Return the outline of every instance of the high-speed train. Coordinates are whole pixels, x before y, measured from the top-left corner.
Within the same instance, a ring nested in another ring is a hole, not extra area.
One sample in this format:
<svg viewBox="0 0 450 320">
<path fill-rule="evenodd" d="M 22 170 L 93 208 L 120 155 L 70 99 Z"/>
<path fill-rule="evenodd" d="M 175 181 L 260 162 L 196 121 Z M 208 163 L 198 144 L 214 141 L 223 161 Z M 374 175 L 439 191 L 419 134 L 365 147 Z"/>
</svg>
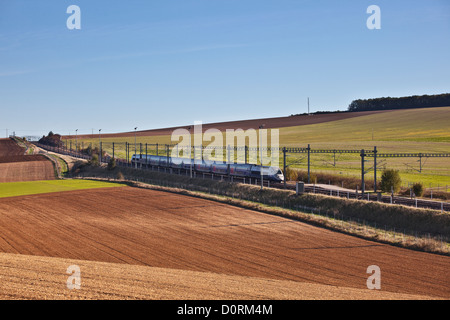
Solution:
<svg viewBox="0 0 450 320">
<path fill-rule="evenodd" d="M 210 173 L 222 175 L 228 175 L 228 167 L 230 171 L 229 174 L 235 176 L 261 179 L 261 169 L 262 171 L 263 179 L 278 182 L 284 181 L 284 176 L 280 168 L 268 166 L 261 166 L 253 164 L 228 164 L 224 162 L 214 161 L 197 160 L 186 158 L 181 158 L 162 156 L 133 154 L 131 161 L 133 165 L 138 164 L 153 166 L 167 167 L 169 168 L 190 170 L 192 165 L 192 170 L 203 173 Z"/>
</svg>

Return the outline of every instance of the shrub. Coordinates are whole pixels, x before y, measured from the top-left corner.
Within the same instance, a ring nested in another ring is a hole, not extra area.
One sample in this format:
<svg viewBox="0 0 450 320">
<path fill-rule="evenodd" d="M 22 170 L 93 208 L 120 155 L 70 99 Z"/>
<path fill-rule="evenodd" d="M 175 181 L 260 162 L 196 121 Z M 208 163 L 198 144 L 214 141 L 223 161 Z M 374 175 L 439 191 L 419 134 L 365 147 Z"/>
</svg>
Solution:
<svg viewBox="0 0 450 320">
<path fill-rule="evenodd" d="M 115 158 L 110 158 L 109 162 L 108 163 L 108 167 L 107 165 L 108 170 L 113 170 L 116 166 L 116 162 Z"/>
<path fill-rule="evenodd" d="M 394 193 L 396 193 L 400 190 L 401 184 L 401 180 L 400 175 L 398 170 L 390 169 L 388 169 L 383 171 L 383 173 L 381 177 L 381 182 L 380 187 L 382 191 L 387 192 L 391 192 L 392 189 Z"/>
<path fill-rule="evenodd" d="M 119 171 L 116 176 L 117 180 L 124 180 L 124 176 L 122 172 L 120 171 Z"/>
<path fill-rule="evenodd" d="M 296 181 L 300 180 L 299 177 L 299 172 L 296 170 L 289 167 L 288 168 L 287 166 L 286 171 L 284 174 L 285 178 L 289 181 Z"/>
<path fill-rule="evenodd" d="M 423 196 L 424 190 L 423 184 L 419 182 L 420 183 L 415 183 L 412 188 L 413 191 L 416 197 L 420 197 Z"/>
<path fill-rule="evenodd" d="M 90 144 L 88 147 L 81 151 L 84 153 L 90 155 L 92 154 L 92 147 Z"/>
<path fill-rule="evenodd" d="M 91 160 L 89 160 L 89 164 L 93 166 L 98 166 L 100 165 L 99 158 L 98 154 L 93 154 Z"/>
</svg>

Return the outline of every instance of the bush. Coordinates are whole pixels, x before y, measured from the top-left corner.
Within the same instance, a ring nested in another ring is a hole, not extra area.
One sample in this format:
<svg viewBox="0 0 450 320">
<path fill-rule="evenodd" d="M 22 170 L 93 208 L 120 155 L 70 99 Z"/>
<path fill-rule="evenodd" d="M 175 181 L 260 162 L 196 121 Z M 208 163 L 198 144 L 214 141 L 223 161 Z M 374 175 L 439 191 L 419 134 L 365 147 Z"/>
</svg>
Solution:
<svg viewBox="0 0 450 320">
<path fill-rule="evenodd" d="M 93 154 L 91 160 L 89 160 L 89 165 L 95 166 L 99 166 L 100 165 L 99 158 L 98 154 Z"/>
<path fill-rule="evenodd" d="M 388 169 L 383 171 L 383 173 L 381 177 L 381 182 L 380 187 L 382 191 L 387 192 L 391 192 L 392 189 L 394 193 L 396 193 L 400 190 L 401 184 L 401 180 L 400 175 L 398 170 L 390 169 Z"/>
<path fill-rule="evenodd" d="M 88 155 L 92 155 L 92 152 L 93 150 L 91 145 L 88 146 L 88 147 L 83 150 L 82 149 L 82 153 L 84 153 Z"/>
<path fill-rule="evenodd" d="M 423 183 L 415 183 L 412 188 L 412 190 L 414 193 L 416 197 L 420 197 L 423 196 L 424 192 L 424 188 L 422 184 Z"/>
<path fill-rule="evenodd" d="M 108 167 L 107 165 L 108 170 L 113 170 L 116 166 L 116 162 L 115 158 L 110 158 L 109 162 L 108 163 Z"/>
<path fill-rule="evenodd" d="M 298 171 L 289 167 L 287 167 L 285 172 L 284 175 L 288 182 L 289 181 L 300 181 Z"/>
<path fill-rule="evenodd" d="M 122 180 L 120 181 L 124 180 L 124 176 L 122 172 L 120 171 L 119 171 L 116 176 L 117 180 Z"/>
</svg>

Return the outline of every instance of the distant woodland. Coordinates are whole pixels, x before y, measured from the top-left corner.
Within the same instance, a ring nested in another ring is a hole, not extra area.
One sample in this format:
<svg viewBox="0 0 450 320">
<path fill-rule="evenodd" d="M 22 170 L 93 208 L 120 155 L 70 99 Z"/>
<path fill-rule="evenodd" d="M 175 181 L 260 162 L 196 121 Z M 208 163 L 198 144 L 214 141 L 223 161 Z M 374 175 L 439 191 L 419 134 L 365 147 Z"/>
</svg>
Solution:
<svg viewBox="0 0 450 320">
<path fill-rule="evenodd" d="M 394 98 L 388 97 L 369 99 L 360 99 L 352 101 L 348 108 L 348 112 L 363 111 L 386 110 L 398 109 L 421 108 L 450 106 L 450 93 L 445 94 L 431 95 L 411 96 Z"/>
</svg>

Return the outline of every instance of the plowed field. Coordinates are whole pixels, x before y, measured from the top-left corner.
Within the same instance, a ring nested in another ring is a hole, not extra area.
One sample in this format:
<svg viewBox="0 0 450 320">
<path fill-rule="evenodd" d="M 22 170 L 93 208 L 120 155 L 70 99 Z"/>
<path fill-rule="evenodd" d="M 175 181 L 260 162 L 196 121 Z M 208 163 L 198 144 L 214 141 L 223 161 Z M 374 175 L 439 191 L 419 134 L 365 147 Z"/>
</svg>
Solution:
<svg viewBox="0 0 450 320">
<path fill-rule="evenodd" d="M 1 140 L 0 138 L 0 157 L 7 157 L 12 156 L 23 155 L 25 150 L 18 145 L 14 141 L 10 139 L 6 139 L 2 138 Z"/>
<path fill-rule="evenodd" d="M 297 289 L 287 289 L 287 297 L 300 298 L 294 292 L 315 285 L 318 290 L 313 296 L 318 299 L 327 298 L 339 288 L 343 288 L 341 298 L 367 298 L 367 269 L 371 265 L 379 265 L 381 272 L 381 290 L 376 293 L 377 297 L 392 297 L 392 293 L 417 295 L 434 298 L 450 298 L 449 257 L 417 252 L 381 244 L 326 230 L 288 219 L 239 208 L 207 200 L 158 191 L 123 187 L 65 192 L 0 199 L 0 251 L 6 253 L 63 258 L 122 264 L 132 266 L 159 268 L 177 273 L 177 277 L 182 277 L 182 271 L 193 278 L 193 271 L 230 277 L 243 277 L 248 280 L 260 281 L 259 291 L 272 286 L 272 290 L 279 285 L 278 281 L 294 284 Z M 172 290 L 174 285 L 173 279 L 166 279 L 158 294 L 151 286 L 135 296 L 151 298 Z M 202 281 L 202 276 L 197 273 L 196 284 L 188 285 L 188 280 L 182 281 L 184 290 L 196 290 Z M 219 282 L 215 292 L 220 293 L 221 283 L 225 286 L 227 282 Z M 95 296 L 95 289 L 90 285 L 87 289 Z M 234 286 L 239 287 L 239 278 L 235 278 Z M 53 281 L 60 282 L 61 276 L 55 277 Z M 128 297 L 133 297 L 133 292 L 128 292 Z M 3 295 L 8 295 L 5 287 Z M 12 280 L 5 279 L 2 284 Z"/>
<path fill-rule="evenodd" d="M 32 181 L 41 180 L 50 180 L 55 179 L 55 173 L 53 163 L 45 157 L 41 155 L 24 155 L 25 149 L 21 147 L 11 139 L 0 139 L 0 182 Z"/>
</svg>

